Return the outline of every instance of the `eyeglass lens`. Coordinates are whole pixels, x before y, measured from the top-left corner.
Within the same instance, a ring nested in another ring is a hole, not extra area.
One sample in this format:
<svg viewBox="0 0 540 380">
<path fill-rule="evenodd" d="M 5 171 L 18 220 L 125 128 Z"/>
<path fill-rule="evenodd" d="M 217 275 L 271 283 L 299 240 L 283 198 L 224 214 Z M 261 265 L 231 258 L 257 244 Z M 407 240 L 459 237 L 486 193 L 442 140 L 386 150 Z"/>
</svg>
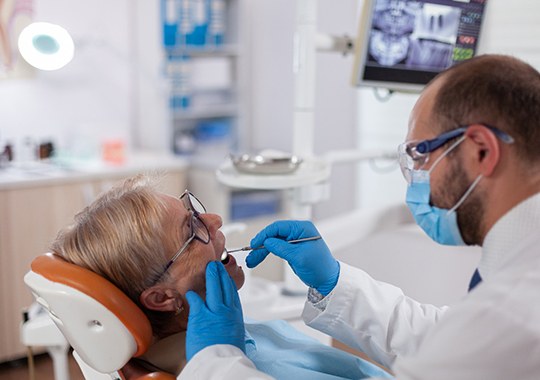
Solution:
<svg viewBox="0 0 540 380">
<path fill-rule="evenodd" d="M 182 201 L 187 209 L 192 212 L 191 225 L 193 233 L 197 238 L 205 243 L 209 242 L 210 238 L 208 229 L 204 223 L 200 218 L 199 215 L 206 212 L 204 205 L 194 196 L 190 193 L 185 193 L 181 198 Z"/>
<path fill-rule="evenodd" d="M 197 213 L 206 213 L 206 209 L 202 203 L 192 194 L 188 192 L 186 192 L 181 196 L 181 200 L 183 201 L 185 207 L 190 211 L 194 211 Z"/>
<path fill-rule="evenodd" d="M 415 163 L 414 159 L 411 157 L 410 153 L 409 148 L 405 142 L 404 144 L 400 144 L 398 148 L 398 159 L 401 171 L 405 179 L 410 183 L 411 170 L 413 170 Z"/>
</svg>

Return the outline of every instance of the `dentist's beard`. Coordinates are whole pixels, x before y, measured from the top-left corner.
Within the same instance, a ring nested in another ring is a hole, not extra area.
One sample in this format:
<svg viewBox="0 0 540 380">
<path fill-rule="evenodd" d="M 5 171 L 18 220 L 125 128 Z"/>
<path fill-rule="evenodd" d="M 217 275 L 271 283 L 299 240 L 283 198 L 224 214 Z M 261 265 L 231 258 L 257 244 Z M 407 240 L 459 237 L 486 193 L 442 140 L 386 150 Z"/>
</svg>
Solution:
<svg viewBox="0 0 540 380">
<path fill-rule="evenodd" d="M 482 245 L 484 234 L 484 225 L 483 220 L 485 208 L 484 199 L 484 192 L 477 186 L 468 196 L 456 211 L 457 215 L 457 222 L 464 242 L 468 245 Z M 460 164 L 459 160 L 455 160 L 451 170 L 445 178 L 445 183 L 449 185 L 443 193 L 447 200 L 451 200 L 446 208 L 452 208 L 469 188 L 474 180 L 468 179 L 466 172 Z"/>
</svg>

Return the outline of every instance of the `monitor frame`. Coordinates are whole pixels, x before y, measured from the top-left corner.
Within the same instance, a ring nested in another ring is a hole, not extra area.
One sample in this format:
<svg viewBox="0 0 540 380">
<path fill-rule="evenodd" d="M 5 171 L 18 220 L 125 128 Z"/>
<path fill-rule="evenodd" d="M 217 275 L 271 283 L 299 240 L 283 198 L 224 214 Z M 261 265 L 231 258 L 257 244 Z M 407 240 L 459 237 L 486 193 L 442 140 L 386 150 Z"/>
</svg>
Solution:
<svg viewBox="0 0 540 380">
<path fill-rule="evenodd" d="M 370 43 L 370 35 L 373 27 L 375 8 L 377 0 L 364 0 L 363 6 L 360 13 L 357 37 L 355 43 L 355 55 L 353 71 L 351 80 L 354 87 L 370 87 L 387 89 L 391 91 L 408 92 L 416 93 L 421 92 L 427 83 L 442 71 L 456 63 L 452 61 L 449 66 L 438 70 L 432 70 L 424 69 L 420 70 L 395 68 L 391 66 L 387 68 L 378 68 L 382 73 L 390 76 L 388 80 L 380 80 L 369 78 L 364 78 L 364 74 L 368 63 L 368 51 Z M 470 46 L 473 50 L 473 57 L 478 53 L 479 41 L 484 23 L 486 13 L 485 9 L 487 0 L 454 0 L 457 6 L 461 3 L 479 3 L 483 6 L 478 31 L 475 42 Z M 419 0 L 420 3 L 445 5 L 441 1 L 433 0 Z M 408 81 L 403 80 L 400 76 L 404 74 L 408 76 Z"/>
</svg>

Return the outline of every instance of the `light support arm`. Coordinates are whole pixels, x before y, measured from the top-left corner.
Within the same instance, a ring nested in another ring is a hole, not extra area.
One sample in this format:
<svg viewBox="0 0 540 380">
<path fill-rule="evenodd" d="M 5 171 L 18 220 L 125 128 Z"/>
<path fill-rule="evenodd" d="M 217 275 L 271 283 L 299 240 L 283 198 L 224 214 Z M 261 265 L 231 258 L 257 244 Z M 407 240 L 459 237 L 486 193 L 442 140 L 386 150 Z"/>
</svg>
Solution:
<svg viewBox="0 0 540 380">
<path fill-rule="evenodd" d="M 316 66 L 315 47 L 317 8 L 317 2 L 312 0 L 297 0 L 296 30 L 294 38 L 293 64 L 294 82 L 294 108 L 293 131 L 293 154 L 306 159 L 313 157 L 314 137 L 314 112 L 315 90 L 315 72 Z"/>
<path fill-rule="evenodd" d="M 375 149 L 371 150 L 355 149 L 351 149 L 347 150 L 342 150 L 330 151 L 324 154 L 324 160 L 329 163 L 332 167 L 337 164 L 345 164 L 349 163 L 352 164 L 370 160 L 378 159 L 389 160 L 397 160 L 397 150 L 387 150 Z"/>
<path fill-rule="evenodd" d="M 351 53 L 351 55 L 354 51 L 354 41 L 349 35 L 337 36 L 330 35 L 328 34 L 318 33 L 316 36 L 316 45 L 317 51 L 322 52 L 335 52 L 342 53 L 344 57 Z"/>
</svg>

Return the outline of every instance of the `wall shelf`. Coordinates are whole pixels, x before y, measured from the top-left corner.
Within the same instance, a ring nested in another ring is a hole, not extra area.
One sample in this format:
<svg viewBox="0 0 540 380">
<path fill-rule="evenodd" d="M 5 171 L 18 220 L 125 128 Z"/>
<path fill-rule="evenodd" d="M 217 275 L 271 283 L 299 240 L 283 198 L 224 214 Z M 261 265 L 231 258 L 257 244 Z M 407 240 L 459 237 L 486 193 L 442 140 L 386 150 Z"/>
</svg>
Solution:
<svg viewBox="0 0 540 380">
<path fill-rule="evenodd" d="M 235 117 L 238 113 L 238 106 L 235 102 L 230 104 L 216 105 L 212 105 L 201 107 L 197 107 L 189 108 L 185 110 L 178 110 L 173 113 L 173 119 L 176 121 L 189 121 L 210 118 L 231 117 Z"/>
<path fill-rule="evenodd" d="M 235 57 L 239 55 L 239 47 L 235 44 L 229 44 L 225 45 L 221 45 L 201 46 L 202 47 L 194 46 L 187 46 L 171 48 L 167 48 L 166 51 L 167 55 L 174 57 L 175 56 L 180 56 L 187 55 L 193 58 L 196 57 Z"/>
</svg>

